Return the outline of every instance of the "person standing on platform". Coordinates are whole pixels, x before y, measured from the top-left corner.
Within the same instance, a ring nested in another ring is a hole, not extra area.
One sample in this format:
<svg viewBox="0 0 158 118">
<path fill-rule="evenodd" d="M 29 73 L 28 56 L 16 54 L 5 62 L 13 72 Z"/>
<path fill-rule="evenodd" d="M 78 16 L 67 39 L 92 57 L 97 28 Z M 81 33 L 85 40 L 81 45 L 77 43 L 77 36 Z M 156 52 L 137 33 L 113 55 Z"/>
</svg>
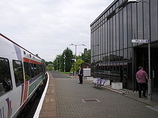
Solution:
<svg viewBox="0 0 158 118">
<path fill-rule="evenodd" d="M 81 65 L 78 73 L 79 79 L 79 84 L 83 84 L 83 67 Z"/>
<path fill-rule="evenodd" d="M 136 75 L 136 79 L 138 83 L 139 97 L 140 99 L 141 97 L 141 92 L 143 89 L 143 96 L 146 97 L 147 81 L 148 77 L 148 76 L 146 72 L 144 70 L 142 66 L 139 67 L 139 71 L 137 71 Z"/>
</svg>

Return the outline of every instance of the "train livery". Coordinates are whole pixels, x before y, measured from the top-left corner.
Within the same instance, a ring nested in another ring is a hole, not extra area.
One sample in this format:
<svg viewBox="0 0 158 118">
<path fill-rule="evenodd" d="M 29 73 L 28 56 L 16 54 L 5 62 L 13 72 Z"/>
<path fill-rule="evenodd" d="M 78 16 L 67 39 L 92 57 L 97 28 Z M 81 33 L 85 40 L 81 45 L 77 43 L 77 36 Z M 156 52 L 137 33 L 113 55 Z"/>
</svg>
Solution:
<svg viewBox="0 0 158 118">
<path fill-rule="evenodd" d="M 11 40 L 2 34 L 0 34 L 0 118 L 16 118 L 20 112 L 28 102 L 34 95 L 34 94 L 39 88 L 43 83 L 45 79 L 45 69 L 44 64 L 41 58 L 37 55 L 35 55 Z"/>
</svg>

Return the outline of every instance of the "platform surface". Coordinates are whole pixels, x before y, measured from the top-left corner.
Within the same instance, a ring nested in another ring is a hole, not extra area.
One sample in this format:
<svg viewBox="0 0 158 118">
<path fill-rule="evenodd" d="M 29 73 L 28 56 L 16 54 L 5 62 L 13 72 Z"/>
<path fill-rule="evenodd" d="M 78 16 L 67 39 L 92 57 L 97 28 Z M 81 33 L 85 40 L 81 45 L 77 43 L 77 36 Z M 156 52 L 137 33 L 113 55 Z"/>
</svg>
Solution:
<svg viewBox="0 0 158 118">
<path fill-rule="evenodd" d="M 138 94 L 134 93 L 120 94 L 119 92 L 115 92 L 107 88 L 101 89 L 94 88 L 92 84 L 88 82 L 87 82 L 85 78 L 83 84 L 78 84 L 79 82 L 78 77 L 70 77 L 66 76 L 54 71 L 49 71 L 50 76 L 50 80 L 48 89 L 42 108 L 39 118 L 141 118 L 139 117 L 146 118 L 157 118 L 158 114 L 158 105 L 154 102 L 150 102 L 145 98 L 140 98 L 139 99 Z"/>
</svg>

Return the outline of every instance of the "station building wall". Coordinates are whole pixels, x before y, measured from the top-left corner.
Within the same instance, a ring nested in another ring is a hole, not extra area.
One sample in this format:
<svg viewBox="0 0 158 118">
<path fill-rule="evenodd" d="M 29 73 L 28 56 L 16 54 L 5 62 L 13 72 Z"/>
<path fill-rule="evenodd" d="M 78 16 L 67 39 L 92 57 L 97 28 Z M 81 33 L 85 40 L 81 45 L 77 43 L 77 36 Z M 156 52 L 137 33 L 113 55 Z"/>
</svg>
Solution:
<svg viewBox="0 0 158 118">
<path fill-rule="evenodd" d="M 153 60 L 156 59 L 155 55 L 158 54 L 158 0 L 142 0 L 138 3 L 130 3 L 126 0 L 115 0 L 90 24 L 91 32 L 91 72 L 92 76 L 96 77 L 100 77 L 108 79 L 112 81 L 119 81 L 123 82 L 123 87 L 136 90 L 137 88 L 135 77 L 135 73 L 138 69 L 137 68 L 141 65 L 145 67 L 146 71 L 148 71 L 148 57 L 147 44 L 132 43 L 131 39 L 149 39 L 151 43 L 151 55 Z M 153 72 L 158 74 L 158 68 L 151 66 Z M 153 63 L 157 61 L 153 61 L 152 65 L 156 65 Z M 155 78 L 155 80 L 158 86 L 158 82 Z M 152 87 L 158 87 L 156 84 Z M 156 76 L 158 77 L 158 75 L 153 75 Z"/>
</svg>

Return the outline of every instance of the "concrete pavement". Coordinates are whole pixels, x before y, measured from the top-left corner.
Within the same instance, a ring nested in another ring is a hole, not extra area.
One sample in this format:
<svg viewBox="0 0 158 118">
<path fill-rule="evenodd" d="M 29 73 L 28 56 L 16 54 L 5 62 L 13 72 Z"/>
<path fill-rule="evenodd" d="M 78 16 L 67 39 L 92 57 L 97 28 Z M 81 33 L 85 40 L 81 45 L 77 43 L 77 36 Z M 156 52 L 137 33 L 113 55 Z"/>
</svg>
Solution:
<svg viewBox="0 0 158 118">
<path fill-rule="evenodd" d="M 133 95 L 129 93 L 127 94 L 120 94 L 119 92 L 115 91 L 115 92 L 109 88 L 98 89 L 93 87 L 93 85 L 88 82 L 85 79 L 83 84 L 78 84 L 78 78 L 70 77 L 61 74 L 57 72 L 52 71 L 48 73 L 54 77 L 50 78 L 54 82 L 55 98 L 55 104 L 50 102 L 51 105 L 54 105 L 55 109 L 54 116 L 58 118 L 141 118 L 139 117 L 146 118 L 157 118 L 158 116 L 157 106 L 158 104 L 156 102 L 152 102 L 148 103 L 148 101 L 145 103 L 133 98 L 135 98 L 139 96 L 137 94 L 133 94 Z M 54 94 L 50 96 L 52 100 L 53 98 L 52 98 Z M 143 97 L 142 100 L 146 101 Z M 45 99 L 47 99 L 48 101 L 47 95 Z M 42 118 L 48 118 L 46 116 Z M 51 111 L 50 108 L 49 111 Z"/>
</svg>

